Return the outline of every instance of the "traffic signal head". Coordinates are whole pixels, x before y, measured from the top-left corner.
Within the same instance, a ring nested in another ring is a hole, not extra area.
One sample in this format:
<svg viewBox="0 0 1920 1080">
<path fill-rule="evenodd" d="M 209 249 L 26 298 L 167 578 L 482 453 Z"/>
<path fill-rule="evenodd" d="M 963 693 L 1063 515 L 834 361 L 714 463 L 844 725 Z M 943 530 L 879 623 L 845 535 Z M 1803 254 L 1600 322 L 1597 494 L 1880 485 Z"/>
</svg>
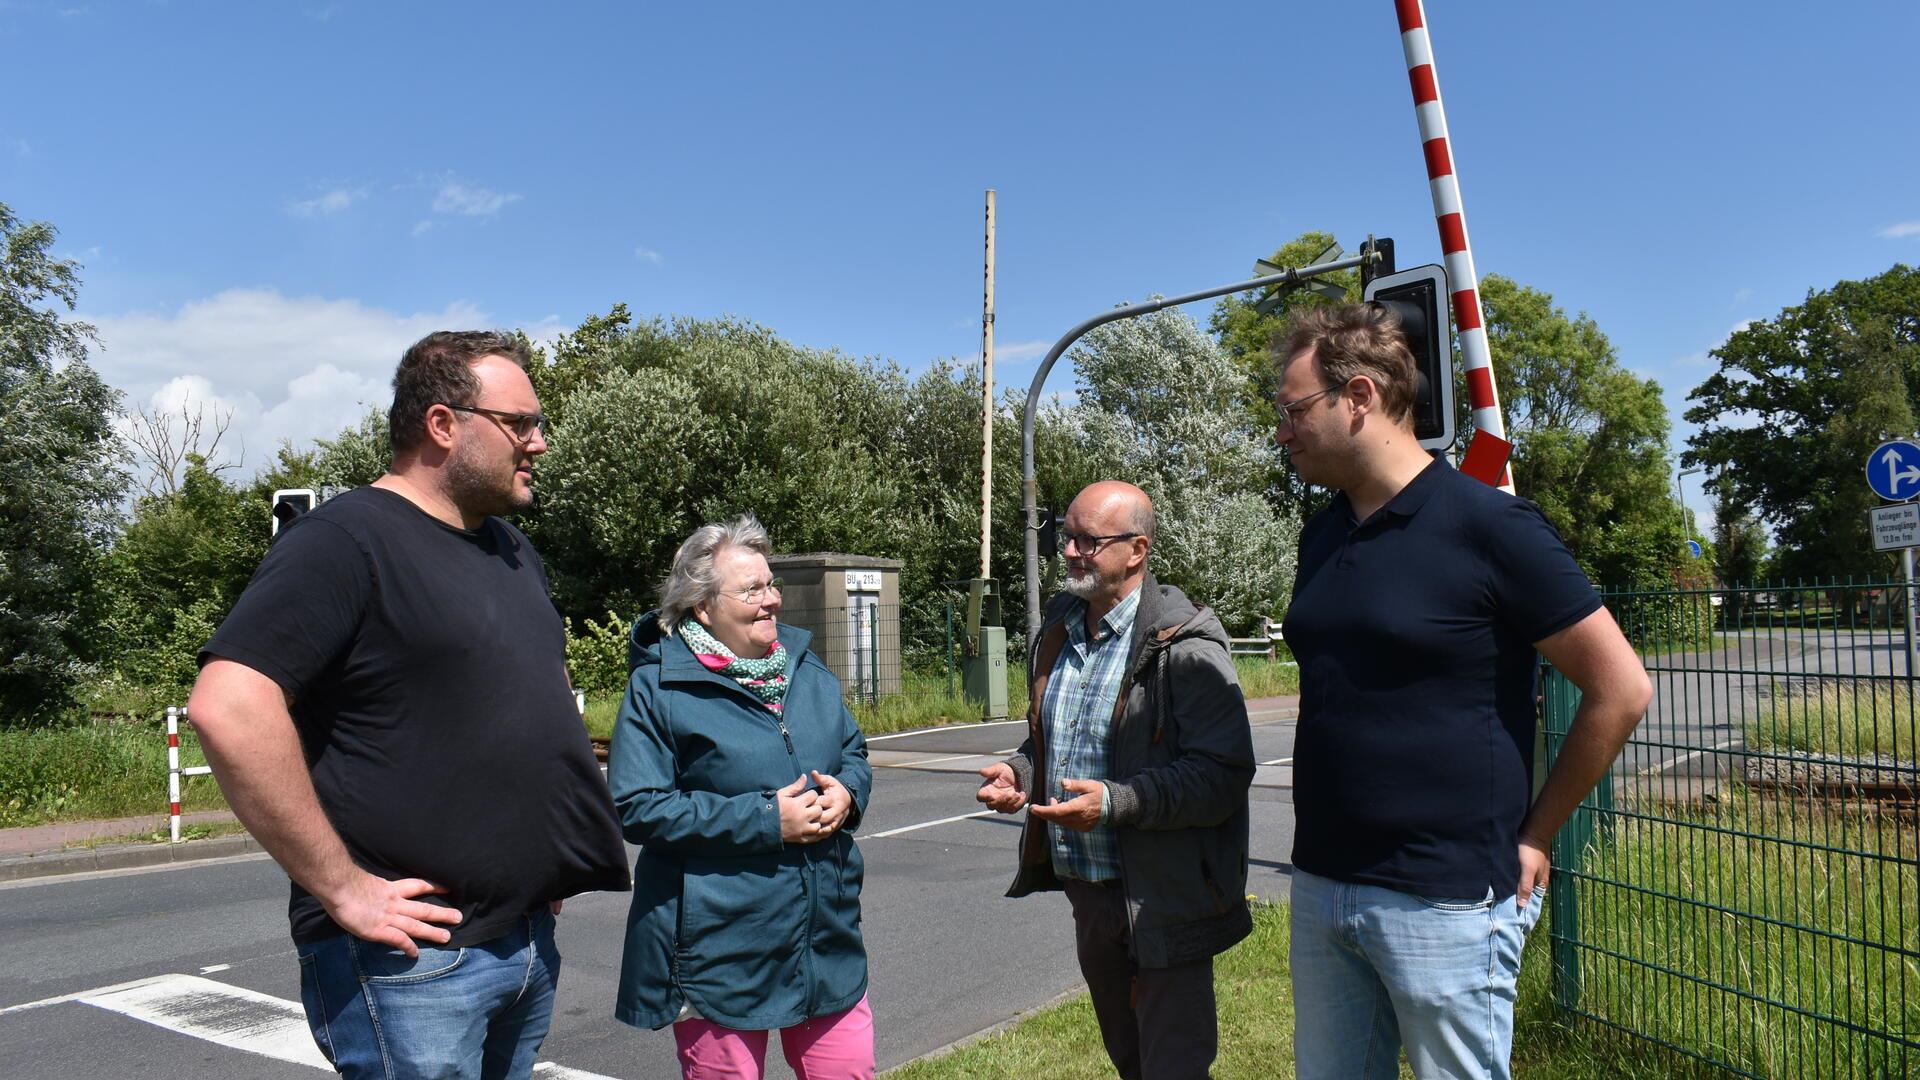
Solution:
<svg viewBox="0 0 1920 1080">
<path fill-rule="evenodd" d="M 1051 508 L 1041 507 L 1038 513 L 1039 520 L 1037 541 L 1038 555 L 1041 559 L 1053 559 L 1058 553 L 1058 532 L 1060 519 Z"/>
<path fill-rule="evenodd" d="M 1375 278 L 1368 283 L 1362 295 L 1367 302 L 1390 307 L 1399 317 L 1415 364 L 1418 380 L 1413 408 L 1414 430 L 1421 445 L 1428 450 L 1445 450 L 1456 441 L 1450 325 L 1448 318 L 1448 294 L 1444 267 L 1430 265 Z"/>
<path fill-rule="evenodd" d="M 270 513 L 271 520 L 270 535 L 276 536 L 283 526 L 289 524 L 297 517 L 312 510 L 316 503 L 315 491 L 309 489 L 283 489 L 273 492 Z"/>
</svg>

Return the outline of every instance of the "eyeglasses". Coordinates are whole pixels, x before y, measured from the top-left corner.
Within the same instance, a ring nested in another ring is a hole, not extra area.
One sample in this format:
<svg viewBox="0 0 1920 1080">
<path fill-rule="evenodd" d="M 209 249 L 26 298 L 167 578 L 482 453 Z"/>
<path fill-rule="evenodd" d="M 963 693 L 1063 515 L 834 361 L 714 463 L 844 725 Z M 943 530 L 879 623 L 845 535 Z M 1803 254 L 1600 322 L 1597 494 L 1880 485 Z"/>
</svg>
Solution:
<svg viewBox="0 0 1920 1080">
<path fill-rule="evenodd" d="M 1085 556 L 1095 555 L 1109 542 L 1132 539 L 1143 535 L 1135 532 L 1106 535 L 1095 535 L 1064 531 L 1060 535 L 1064 551 Z"/>
<path fill-rule="evenodd" d="M 503 422 L 504 429 L 519 443 L 529 442 L 534 434 L 544 429 L 547 420 L 542 413 L 514 413 L 461 404 L 441 403 L 456 411 L 485 415 Z"/>
<path fill-rule="evenodd" d="M 1323 396 L 1340 392 L 1344 386 L 1335 385 L 1291 402 L 1277 404 L 1278 418 L 1278 425 L 1281 430 L 1291 432 L 1296 424 L 1299 417 L 1304 414 L 1309 403 Z"/>
<path fill-rule="evenodd" d="M 762 603 L 772 595 L 780 594 L 784 584 L 781 578 L 775 577 L 766 582 L 752 585 L 741 591 L 722 591 L 727 595 L 745 604 L 754 605 Z"/>
</svg>

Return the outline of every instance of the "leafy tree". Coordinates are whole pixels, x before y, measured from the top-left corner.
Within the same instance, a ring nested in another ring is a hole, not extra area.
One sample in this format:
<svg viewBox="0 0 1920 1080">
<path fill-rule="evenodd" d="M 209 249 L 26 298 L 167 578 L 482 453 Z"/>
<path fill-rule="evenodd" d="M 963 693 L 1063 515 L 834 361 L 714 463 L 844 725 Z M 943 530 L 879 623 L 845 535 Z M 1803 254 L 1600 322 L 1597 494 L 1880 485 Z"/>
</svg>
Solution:
<svg viewBox="0 0 1920 1080">
<path fill-rule="evenodd" d="M 0 486 L 0 659 L 0 724 L 46 723 L 70 705 L 79 682 L 92 670 L 87 657 L 97 595 L 94 585 L 127 480 L 120 448 L 110 423 L 119 399 L 85 361 L 93 328 L 63 315 L 74 308 L 79 285 L 78 264 L 49 255 L 56 233 L 48 223 L 24 223 L 0 203 L 0 474 L 7 478 Z"/>
<path fill-rule="evenodd" d="M 196 653 L 241 593 L 266 549 L 270 532 L 265 488 L 239 488 L 222 479 L 199 455 L 190 455 L 176 493 L 143 497 L 102 569 L 109 598 L 102 627 L 115 669 L 132 681 L 156 687 L 180 687 L 192 681 Z"/>
<path fill-rule="evenodd" d="M 1283 608 L 1292 581 L 1299 521 L 1291 512 L 1277 512 L 1263 499 L 1271 462 L 1264 435 L 1253 427 L 1245 407 L 1248 377 L 1244 369 L 1182 312 L 1168 310 L 1095 328 L 1071 352 L 1079 384 L 1079 403 L 1053 421 L 1067 426 L 1078 468 L 1067 472 L 1075 488 L 1098 478 L 1120 478 L 1140 484 L 1154 500 L 1160 524 L 1155 569 L 1160 579 L 1180 586 L 1211 607 L 1231 629 L 1246 630 Z"/>
<path fill-rule="evenodd" d="M 1877 442 L 1915 432 L 1915 403 L 1920 400 L 1920 271 L 1899 264 L 1875 278 L 1839 283 L 1738 332 L 1712 353 L 1720 368 L 1691 392 L 1687 419 L 1700 426 L 1682 462 L 1712 469 L 1734 503 L 1752 508 L 1779 540 L 1774 571 L 1789 578 L 1891 572 L 1892 557 L 1872 553 L 1864 515 L 1878 500 L 1861 479 L 1862 464 Z"/>
<path fill-rule="evenodd" d="M 1547 293 L 1490 273 L 1480 283 L 1490 351 L 1514 450 L 1510 464 L 1517 494 L 1539 504 L 1594 582 L 1609 586 L 1667 586 L 1683 565 L 1685 536 L 1677 503 L 1669 495 L 1668 421 L 1658 384 L 1624 370 L 1607 335 L 1584 313 L 1570 318 Z"/>
</svg>

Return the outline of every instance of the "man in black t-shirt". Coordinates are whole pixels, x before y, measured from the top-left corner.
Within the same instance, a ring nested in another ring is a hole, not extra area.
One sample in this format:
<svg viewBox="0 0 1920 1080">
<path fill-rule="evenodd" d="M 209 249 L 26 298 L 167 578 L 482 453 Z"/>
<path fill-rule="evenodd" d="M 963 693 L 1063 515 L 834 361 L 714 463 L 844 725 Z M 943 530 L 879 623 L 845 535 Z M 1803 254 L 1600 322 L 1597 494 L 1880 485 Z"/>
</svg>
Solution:
<svg viewBox="0 0 1920 1080">
<path fill-rule="evenodd" d="M 1467 478 L 1421 448 L 1413 432 L 1414 364 L 1395 315 L 1371 304 L 1310 309 L 1295 316 L 1283 356 L 1277 437 L 1303 481 L 1338 489 L 1330 505 L 1304 525 L 1285 637 L 1301 667 L 1301 703 L 1294 762 L 1296 823 L 1290 956 L 1295 993 L 1297 1074 L 1304 1079 L 1393 1077 L 1402 1048 L 1417 1077 L 1507 1077 L 1521 948 L 1543 907 L 1552 837 L 1613 761 L 1650 701 L 1651 687 L 1643 667 L 1557 534 L 1534 505 Z M 1584 691 L 1570 734 L 1537 798 L 1532 797 L 1535 650 Z"/>
<path fill-rule="evenodd" d="M 390 421 L 394 457 L 388 474 L 298 517 L 282 531 L 238 602 L 206 647 L 188 711 L 219 782 L 240 819 L 292 878 L 290 917 L 300 963 L 303 1004 L 320 1050 L 346 1076 L 527 1077 L 548 1028 L 559 966 L 552 930 L 563 898 L 583 891 L 628 889 L 630 881 L 612 804 L 577 714 L 564 666 L 564 628 L 550 600 L 543 566 L 524 535 L 501 517 L 532 502 L 533 460 L 547 449 L 525 348 L 515 337 L 488 332 L 439 332 L 411 346 L 396 371 Z"/>
</svg>

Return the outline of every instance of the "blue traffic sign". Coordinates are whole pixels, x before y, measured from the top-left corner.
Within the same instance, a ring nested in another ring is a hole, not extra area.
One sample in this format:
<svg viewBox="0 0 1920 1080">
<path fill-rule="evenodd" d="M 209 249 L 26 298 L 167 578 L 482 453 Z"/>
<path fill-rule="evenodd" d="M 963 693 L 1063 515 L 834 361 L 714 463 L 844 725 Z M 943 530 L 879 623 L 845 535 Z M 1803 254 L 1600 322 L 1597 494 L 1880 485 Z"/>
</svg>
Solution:
<svg viewBox="0 0 1920 1080">
<path fill-rule="evenodd" d="M 1897 502 L 1910 500 L 1920 495 L 1920 445 L 1904 440 L 1895 440 L 1883 443 L 1872 451 L 1867 460 L 1866 476 L 1872 490 L 1884 499 Z"/>
<path fill-rule="evenodd" d="M 1692 557 L 1697 559 L 1703 557 L 1703 550 L 1702 546 L 1697 540 L 1688 539 L 1687 545 L 1689 552 Z"/>
</svg>

